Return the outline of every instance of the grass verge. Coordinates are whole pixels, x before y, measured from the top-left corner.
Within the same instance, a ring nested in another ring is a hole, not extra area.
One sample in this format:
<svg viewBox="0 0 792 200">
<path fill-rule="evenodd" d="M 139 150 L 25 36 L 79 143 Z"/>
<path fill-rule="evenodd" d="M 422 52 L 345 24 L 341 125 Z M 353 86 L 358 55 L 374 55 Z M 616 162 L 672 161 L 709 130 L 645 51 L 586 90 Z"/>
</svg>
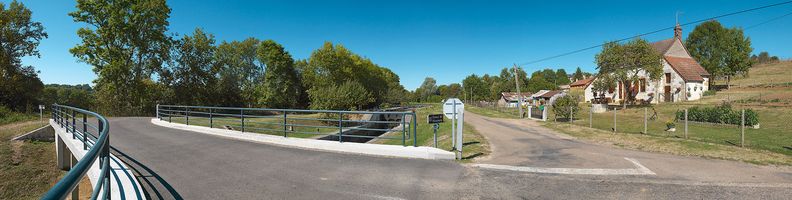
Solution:
<svg viewBox="0 0 792 200">
<path fill-rule="evenodd" d="M 484 137 L 480 134 L 469 124 L 465 124 L 463 134 L 463 158 L 460 162 L 471 162 L 476 158 L 489 155 L 490 149 L 489 144 Z M 431 104 L 426 107 L 416 109 L 416 116 L 418 121 L 417 132 L 417 145 L 434 147 L 434 140 L 433 125 L 425 123 L 429 114 L 442 114 L 442 109 L 440 104 Z M 444 123 L 441 122 L 437 133 L 438 148 L 445 150 L 450 151 L 452 146 L 451 130 L 451 121 L 448 119 L 444 119 Z M 381 140 L 374 142 L 381 144 L 401 145 L 401 140 Z M 411 146 L 412 140 L 410 140 L 406 143 Z"/>
<path fill-rule="evenodd" d="M 597 143 L 617 146 L 622 148 L 664 153 L 686 156 L 695 156 L 720 159 L 740 161 L 763 165 L 792 165 L 792 157 L 777 153 L 764 150 L 750 149 L 693 140 L 686 140 L 682 138 L 674 137 L 667 137 L 643 134 L 625 133 L 615 133 L 595 128 L 590 128 L 572 124 L 557 122 L 547 122 L 544 126 L 575 137 L 581 139 L 592 142 Z"/>
<path fill-rule="evenodd" d="M 64 173 L 56 168 L 55 150 L 53 142 L 25 141 L 9 141 L 15 136 L 32 130 L 42 126 L 41 122 L 35 121 L 24 121 L 0 126 L 0 199 L 37 199 L 49 189 Z"/>
</svg>

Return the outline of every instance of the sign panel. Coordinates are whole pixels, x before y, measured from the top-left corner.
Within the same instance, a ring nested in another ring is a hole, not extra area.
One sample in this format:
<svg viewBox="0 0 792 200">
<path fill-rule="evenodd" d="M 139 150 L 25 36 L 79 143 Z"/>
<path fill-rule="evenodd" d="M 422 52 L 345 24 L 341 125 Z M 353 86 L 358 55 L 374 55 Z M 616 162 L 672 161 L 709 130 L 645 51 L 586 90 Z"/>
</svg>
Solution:
<svg viewBox="0 0 792 200">
<path fill-rule="evenodd" d="M 463 112 L 464 108 L 464 105 L 461 100 L 460 100 L 456 98 L 452 98 L 447 100 L 443 103 L 443 112 L 446 117 L 450 119 L 454 119 L 458 117 L 459 116 L 454 116 L 455 111 L 453 110 L 456 109 L 456 115 L 458 115 Z"/>
<path fill-rule="evenodd" d="M 443 123 L 444 121 L 443 114 L 429 114 L 427 118 L 428 122 L 426 122 L 430 124 Z"/>
</svg>

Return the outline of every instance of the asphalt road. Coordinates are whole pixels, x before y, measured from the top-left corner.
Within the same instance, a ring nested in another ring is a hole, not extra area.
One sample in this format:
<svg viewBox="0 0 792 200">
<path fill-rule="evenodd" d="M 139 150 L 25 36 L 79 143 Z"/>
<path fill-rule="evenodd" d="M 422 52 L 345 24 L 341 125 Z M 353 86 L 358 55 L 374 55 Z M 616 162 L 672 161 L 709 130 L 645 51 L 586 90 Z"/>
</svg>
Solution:
<svg viewBox="0 0 792 200">
<path fill-rule="evenodd" d="M 463 165 L 450 161 L 392 158 L 333 153 L 290 148 L 224 138 L 156 126 L 150 123 L 150 118 L 111 118 L 111 145 L 116 149 L 113 153 L 120 157 L 132 167 L 150 199 L 396 199 L 734 199 L 785 199 L 792 195 L 792 189 L 775 185 L 752 185 L 723 183 L 699 182 L 663 177 L 536 174 L 503 170 L 492 170 Z"/>
</svg>

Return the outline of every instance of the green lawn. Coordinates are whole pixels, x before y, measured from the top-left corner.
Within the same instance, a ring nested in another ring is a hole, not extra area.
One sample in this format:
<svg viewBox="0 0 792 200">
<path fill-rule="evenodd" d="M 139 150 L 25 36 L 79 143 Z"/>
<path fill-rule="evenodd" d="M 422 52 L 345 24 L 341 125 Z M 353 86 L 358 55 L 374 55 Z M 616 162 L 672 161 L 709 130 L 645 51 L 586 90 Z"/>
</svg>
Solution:
<svg viewBox="0 0 792 200">
<path fill-rule="evenodd" d="M 465 124 L 463 131 L 463 162 L 469 162 L 474 158 L 484 156 L 490 153 L 489 145 L 485 138 L 481 135 L 469 124 Z M 416 115 L 418 119 L 417 134 L 417 144 L 420 146 L 434 146 L 434 140 L 433 127 L 431 124 L 427 124 L 427 116 L 430 114 L 441 114 L 442 112 L 440 104 L 431 104 L 426 107 L 416 109 Z M 438 148 L 450 151 L 452 146 L 451 129 L 451 121 L 446 118 L 442 124 L 441 122 L 437 133 L 438 141 Z M 401 145 L 401 140 L 381 140 L 376 143 L 386 144 Z M 407 143 L 412 144 L 413 140 L 408 140 Z"/>
<path fill-rule="evenodd" d="M 42 126 L 37 120 L 30 121 L 18 122 L 0 126 L 0 199 L 37 199 L 49 189 L 65 173 L 56 169 L 55 148 L 53 142 L 23 141 L 10 141 L 10 139 L 20 134 L 33 130 Z"/>
</svg>

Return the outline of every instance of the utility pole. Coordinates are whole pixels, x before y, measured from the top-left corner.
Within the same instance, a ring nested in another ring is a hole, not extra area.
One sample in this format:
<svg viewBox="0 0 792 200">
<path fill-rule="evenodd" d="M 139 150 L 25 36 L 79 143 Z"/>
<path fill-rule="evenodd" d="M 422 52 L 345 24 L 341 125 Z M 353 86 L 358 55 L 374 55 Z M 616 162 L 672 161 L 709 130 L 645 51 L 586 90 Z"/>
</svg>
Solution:
<svg viewBox="0 0 792 200">
<path fill-rule="evenodd" d="M 516 88 L 518 99 L 519 116 L 520 120 L 523 116 L 522 104 L 523 105 L 522 95 L 520 91 L 519 81 L 517 67 L 516 63 L 515 62 L 513 69 L 514 69 L 514 73 Z"/>
</svg>

